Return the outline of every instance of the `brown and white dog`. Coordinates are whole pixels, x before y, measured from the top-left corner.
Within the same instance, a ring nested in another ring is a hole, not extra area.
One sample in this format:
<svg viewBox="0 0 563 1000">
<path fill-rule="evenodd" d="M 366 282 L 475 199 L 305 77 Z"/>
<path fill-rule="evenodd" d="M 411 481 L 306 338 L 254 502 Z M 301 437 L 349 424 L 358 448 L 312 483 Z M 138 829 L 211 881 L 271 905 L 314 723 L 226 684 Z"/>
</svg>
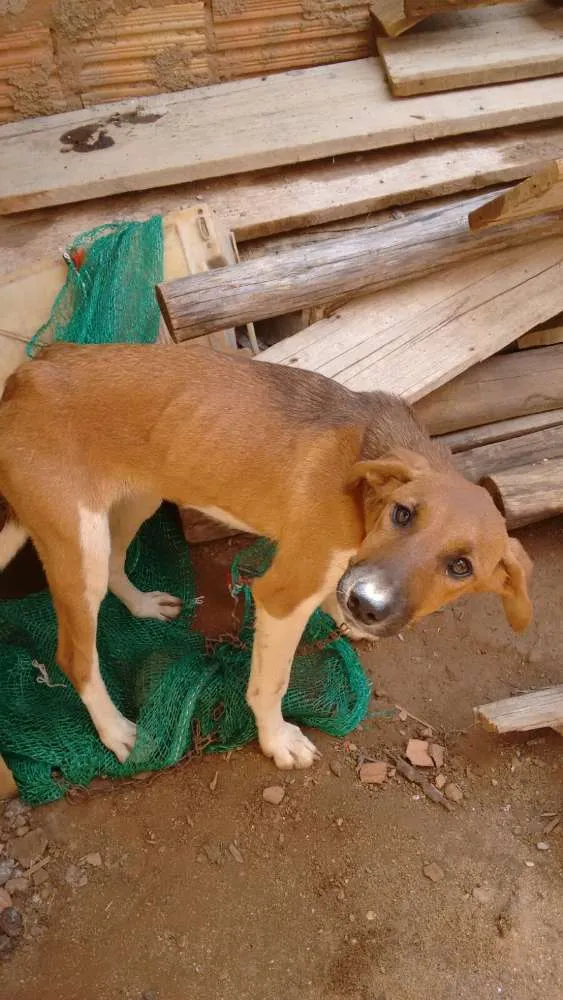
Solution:
<svg viewBox="0 0 563 1000">
<path fill-rule="evenodd" d="M 199 346 L 55 346 L 45 349 L 36 361 L 24 363 L 9 379 L 0 405 L 0 490 L 10 509 L 0 540 L 0 569 L 31 536 L 46 571 L 58 622 L 58 662 L 77 689 L 104 744 L 123 762 L 135 743 L 135 725 L 121 715 L 109 697 L 99 669 L 96 641 L 97 612 L 108 587 L 135 616 L 171 619 L 180 612 L 180 600 L 168 594 L 139 592 L 124 571 L 126 550 L 141 525 L 165 499 L 277 541 L 276 555 L 268 572 L 253 584 L 256 624 L 247 700 L 255 715 L 261 748 L 280 768 L 309 767 L 317 752 L 298 728 L 283 719 L 281 708 L 295 651 L 310 614 L 321 604 L 354 635 L 371 638 L 392 634 L 466 593 L 490 590 L 501 595 L 508 621 L 518 631 L 528 626 L 532 612 L 526 584 L 532 564 L 517 541 L 507 536 L 504 522 L 486 491 L 458 475 L 448 452 L 428 437 L 404 402 L 382 393 L 354 393 L 315 373 L 221 356 Z"/>
</svg>

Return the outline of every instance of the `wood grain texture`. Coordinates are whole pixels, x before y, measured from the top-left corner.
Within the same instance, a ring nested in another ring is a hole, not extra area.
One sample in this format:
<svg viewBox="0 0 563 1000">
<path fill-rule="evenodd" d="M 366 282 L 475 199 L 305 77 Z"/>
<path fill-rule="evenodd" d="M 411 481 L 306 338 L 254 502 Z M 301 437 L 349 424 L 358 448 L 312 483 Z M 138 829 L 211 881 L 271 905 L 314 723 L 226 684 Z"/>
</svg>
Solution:
<svg viewBox="0 0 563 1000">
<path fill-rule="evenodd" d="M 289 364 L 316 371 L 335 379 L 353 390 L 384 390 L 402 395 L 412 403 L 476 362 L 511 342 L 519 325 L 525 327 L 536 310 L 556 311 L 561 292 L 558 287 L 563 265 L 563 240 L 559 238 L 535 245 L 534 253 L 539 255 L 531 267 L 529 250 L 525 248 L 512 249 L 447 269 L 441 272 L 347 304 L 334 315 L 263 352 L 258 360 Z"/>
<path fill-rule="evenodd" d="M 552 427 L 541 429 L 531 433 L 498 442 L 480 446 L 456 455 L 456 466 L 468 479 L 477 482 L 486 476 L 494 476 L 498 473 L 510 470 L 517 466 L 524 466 L 557 458 L 563 458 L 563 426 L 560 424 Z"/>
<path fill-rule="evenodd" d="M 492 357 L 471 369 L 419 402 L 415 408 L 419 417 L 433 434 L 441 434 L 529 414 L 551 411 L 563 408 L 563 347 L 555 346 Z"/>
<path fill-rule="evenodd" d="M 552 12 L 538 16 L 525 16 L 493 21 L 485 19 L 482 25 L 416 33 L 397 39 L 377 37 L 377 46 L 394 96 L 405 97 L 554 75 L 563 72 L 563 12 Z"/>
<path fill-rule="evenodd" d="M 539 170 L 547 160 L 563 157 L 563 124 L 543 124 L 460 138 L 439 140 L 398 149 L 382 150 L 283 168 L 121 196 L 0 217 L 0 274 L 12 271 L 19 254 L 32 264 L 58 252 L 77 234 L 113 219 L 140 220 L 156 213 L 165 214 L 179 207 L 205 201 L 234 232 L 238 242 L 365 214 L 415 201 L 521 179 Z"/>
<path fill-rule="evenodd" d="M 377 26 L 384 30 L 387 36 L 393 38 L 398 36 L 412 27 L 420 21 L 421 17 L 406 17 L 403 0 L 373 0 L 370 9 L 371 14 Z"/>
<path fill-rule="evenodd" d="M 563 425 L 563 408 L 551 411 L 508 419 L 438 436 L 440 440 L 455 454 L 463 453 L 469 450 L 523 436 L 546 428 Z"/>
<path fill-rule="evenodd" d="M 563 684 L 542 690 L 504 699 L 474 708 L 475 719 L 487 729 L 499 734 L 545 728 L 556 728 L 563 725 Z"/>
<path fill-rule="evenodd" d="M 483 201 L 483 195 L 420 212 L 405 221 L 394 222 L 374 229 L 353 230 L 313 246 L 301 246 L 275 254 L 248 259 L 235 269 L 229 268 L 157 286 L 157 294 L 164 317 L 173 338 L 179 341 L 219 329 L 345 298 L 363 291 L 375 291 L 474 257 L 548 236 L 563 235 L 563 218 L 551 217 L 519 221 L 508 226 L 472 234 L 467 227 L 466 214 Z"/>
<path fill-rule="evenodd" d="M 521 350 L 527 350 L 531 348 L 550 346 L 563 343 L 563 325 L 556 325 L 529 332 L 517 340 L 517 347 Z"/>
<path fill-rule="evenodd" d="M 547 519 L 563 512 L 563 456 L 511 468 L 484 477 L 479 481 L 491 494 L 497 506 L 505 518 L 509 530 Z"/>
<path fill-rule="evenodd" d="M 549 164 L 538 173 L 498 196 L 478 209 L 470 213 L 469 220 L 470 228 L 475 231 L 491 226 L 504 224 L 515 219 L 528 218 L 535 215 L 563 210 L 563 158 Z"/>
<path fill-rule="evenodd" d="M 511 6 L 515 0 L 404 0 L 405 12 L 408 16 L 412 16 L 425 17 L 435 13 L 484 7 L 496 5 Z"/>
<path fill-rule="evenodd" d="M 146 98 L 143 104 L 143 121 L 115 124 L 115 115 L 135 112 L 137 103 L 130 101 L 7 125 L 0 129 L 0 214 L 65 203 L 126 191 L 145 189 L 357 151 L 380 148 L 528 122 L 553 119 L 563 115 L 563 92 L 547 79 L 408 99 L 399 103 L 390 96 L 381 68 L 376 59 L 367 59 Z M 61 137 L 75 128 L 100 122 L 114 145 L 84 153 L 62 152 Z M 157 120 L 147 121 L 146 116 L 160 115 Z"/>
</svg>

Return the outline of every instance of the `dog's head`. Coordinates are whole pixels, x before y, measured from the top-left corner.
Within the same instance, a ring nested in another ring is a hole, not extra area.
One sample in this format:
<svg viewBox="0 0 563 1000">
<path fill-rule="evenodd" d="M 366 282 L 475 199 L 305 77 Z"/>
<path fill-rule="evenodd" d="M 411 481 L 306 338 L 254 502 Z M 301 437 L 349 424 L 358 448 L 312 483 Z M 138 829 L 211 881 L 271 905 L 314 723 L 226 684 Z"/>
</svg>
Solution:
<svg viewBox="0 0 563 1000">
<path fill-rule="evenodd" d="M 506 616 L 513 629 L 521 631 L 528 626 L 533 615 L 527 586 L 532 564 L 519 542 L 508 536 L 504 520 L 486 490 L 469 482 L 453 470 L 435 471 L 424 457 L 400 448 L 377 460 L 358 462 L 352 469 L 349 486 L 358 492 L 365 519 L 365 536 L 357 555 L 338 584 L 337 597 L 346 621 L 369 637 L 391 635 L 465 594 L 488 591 L 501 595 Z"/>
</svg>

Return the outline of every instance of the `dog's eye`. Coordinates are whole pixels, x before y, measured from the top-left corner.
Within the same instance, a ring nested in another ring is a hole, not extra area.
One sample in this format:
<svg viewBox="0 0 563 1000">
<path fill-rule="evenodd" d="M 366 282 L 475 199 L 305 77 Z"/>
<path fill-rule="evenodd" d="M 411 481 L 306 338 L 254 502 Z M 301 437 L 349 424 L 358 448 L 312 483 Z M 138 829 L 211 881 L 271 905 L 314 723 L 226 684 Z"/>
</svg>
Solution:
<svg viewBox="0 0 563 1000">
<path fill-rule="evenodd" d="M 458 579 L 466 577 L 471 575 L 473 571 L 473 568 L 470 560 L 464 557 L 460 557 L 450 561 L 447 565 L 448 574 L 453 577 Z"/>
<path fill-rule="evenodd" d="M 392 514 L 392 520 L 395 525 L 403 527 L 409 524 L 413 520 L 414 512 L 409 508 L 401 504 L 397 504 L 393 507 Z"/>
</svg>

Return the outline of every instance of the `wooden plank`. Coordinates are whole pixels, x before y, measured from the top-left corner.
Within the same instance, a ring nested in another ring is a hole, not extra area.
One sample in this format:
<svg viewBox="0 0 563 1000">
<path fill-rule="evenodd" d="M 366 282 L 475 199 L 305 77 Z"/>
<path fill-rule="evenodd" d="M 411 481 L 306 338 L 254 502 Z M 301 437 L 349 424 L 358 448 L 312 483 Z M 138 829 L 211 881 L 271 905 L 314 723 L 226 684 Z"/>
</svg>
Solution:
<svg viewBox="0 0 563 1000">
<path fill-rule="evenodd" d="M 516 341 L 519 350 L 527 350 L 531 348 L 550 346 L 563 343 L 563 325 L 559 325 L 531 331 Z"/>
<path fill-rule="evenodd" d="M 483 477 L 480 482 L 491 494 L 497 506 L 505 518 L 509 530 L 550 518 L 563 512 L 563 458 L 559 457 L 527 465 L 522 465 Z"/>
<path fill-rule="evenodd" d="M 477 482 L 486 476 L 491 476 L 518 466 L 525 466 L 557 458 L 563 458 L 563 428 L 561 424 L 507 440 L 477 447 L 456 455 L 456 466 L 468 479 Z"/>
<path fill-rule="evenodd" d="M 321 372 L 354 390 L 384 390 L 402 395 L 410 402 L 415 401 L 483 358 L 499 350 L 514 339 L 518 328 L 527 328 L 532 317 L 540 313 L 557 312 L 563 289 L 559 287 L 563 274 L 563 240 L 559 238 L 536 244 L 533 256 L 524 248 L 511 249 L 464 264 L 343 306 L 336 314 L 262 353 L 258 360 L 289 364 Z"/>
<path fill-rule="evenodd" d="M 563 408 L 551 411 L 503 420 L 438 436 L 440 440 L 455 454 L 462 453 L 474 448 L 523 436 L 545 428 L 563 425 Z"/>
<path fill-rule="evenodd" d="M 479 706 L 474 709 L 475 719 L 488 730 L 500 734 L 515 732 L 522 732 L 542 728 L 556 728 L 563 725 L 563 685 L 558 685 L 546 689 L 500 700 L 489 704 Z"/>
<path fill-rule="evenodd" d="M 494 225 L 502 225 L 513 220 L 526 218 L 539 214 L 563 210 L 563 158 L 548 165 L 540 172 L 470 213 L 469 220 L 470 228 L 475 231 Z"/>
<path fill-rule="evenodd" d="M 339 237 L 327 239 L 313 246 L 298 246 L 290 250 L 246 260 L 234 270 L 227 268 L 157 286 L 157 296 L 168 328 L 174 339 L 179 341 L 225 327 L 291 312 L 304 307 L 320 305 L 362 292 L 379 290 L 454 263 L 542 237 L 563 234 L 563 217 L 549 216 L 515 222 L 509 226 L 471 234 L 463 213 L 484 202 L 482 195 L 416 213 L 406 220 L 368 229 L 351 230 Z"/>
<path fill-rule="evenodd" d="M 362 150 L 374 149 L 563 116 L 563 92 L 547 79 L 409 99 L 398 104 L 390 95 L 378 60 L 368 59 L 309 69 L 147 98 L 140 114 L 133 100 L 3 126 L 0 132 L 0 175 L 3 179 L 0 213 L 6 213 L 194 180 Z M 97 124 L 113 145 L 84 152 L 64 152 L 60 137 Z"/>
<path fill-rule="evenodd" d="M 485 19 L 482 25 L 416 33 L 397 39 L 377 37 L 377 45 L 394 97 L 405 97 L 554 75 L 563 72 L 563 12 L 553 12 L 535 17 L 524 16 L 495 22 Z"/>
<path fill-rule="evenodd" d="M 397 37 L 420 21 L 421 17 L 407 17 L 405 14 L 405 9 L 403 0 L 373 0 L 370 9 L 371 14 L 377 26 L 381 27 L 388 37 Z"/>
<path fill-rule="evenodd" d="M 405 12 L 408 16 L 426 17 L 432 14 L 443 12 L 449 12 L 461 9 L 467 9 L 497 5 L 510 5 L 514 3 L 514 0 L 404 0 Z"/>
<path fill-rule="evenodd" d="M 465 138 L 439 140 L 399 149 L 383 150 L 290 167 L 281 170 L 258 172 L 189 185 L 121 196 L 0 218 L 0 274 L 12 271 L 19 252 L 29 264 L 58 253 L 61 246 L 69 245 L 73 236 L 114 218 L 138 220 L 156 213 L 165 214 L 179 206 L 206 202 L 240 241 L 352 217 L 407 203 L 518 180 L 539 170 L 547 160 L 563 157 L 563 125 L 559 123 L 513 129 Z"/>
<path fill-rule="evenodd" d="M 417 403 L 415 410 L 432 434 L 440 434 L 524 415 L 555 410 L 563 407 L 563 348 L 555 346 L 489 358 Z"/>
</svg>

